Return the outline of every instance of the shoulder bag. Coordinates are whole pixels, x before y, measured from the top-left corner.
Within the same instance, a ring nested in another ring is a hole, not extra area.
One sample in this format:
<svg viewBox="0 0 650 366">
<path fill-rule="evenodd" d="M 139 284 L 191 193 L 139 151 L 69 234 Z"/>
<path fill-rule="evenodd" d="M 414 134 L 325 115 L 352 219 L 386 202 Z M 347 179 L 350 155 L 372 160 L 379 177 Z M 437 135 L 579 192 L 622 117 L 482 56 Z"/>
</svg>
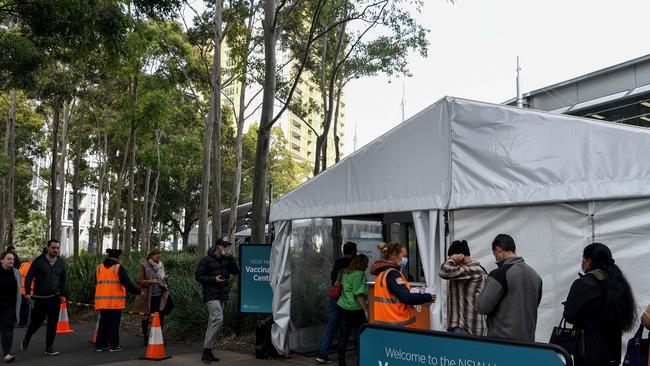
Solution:
<svg viewBox="0 0 650 366">
<path fill-rule="evenodd" d="M 640 325 L 635 335 L 628 341 L 627 348 L 623 364 L 625 366 L 648 366 L 649 338 L 643 338 L 643 334 L 644 326 Z"/>
<path fill-rule="evenodd" d="M 564 317 L 563 316 L 558 326 L 554 327 L 550 339 L 549 343 L 557 345 L 563 348 L 571 354 L 575 355 L 577 350 L 578 340 L 580 332 L 576 327 L 568 328 Z"/>
</svg>

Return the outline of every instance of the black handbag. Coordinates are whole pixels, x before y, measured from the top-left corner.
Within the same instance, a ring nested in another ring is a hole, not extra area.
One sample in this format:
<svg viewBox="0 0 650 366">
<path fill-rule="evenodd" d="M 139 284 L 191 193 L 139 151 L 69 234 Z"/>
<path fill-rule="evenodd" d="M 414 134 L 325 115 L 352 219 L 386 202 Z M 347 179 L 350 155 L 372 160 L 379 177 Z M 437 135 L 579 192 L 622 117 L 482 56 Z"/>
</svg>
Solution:
<svg viewBox="0 0 650 366">
<path fill-rule="evenodd" d="M 644 366 L 648 365 L 648 359 L 649 345 L 650 339 L 642 337 L 644 328 L 642 324 L 637 331 L 633 338 L 628 341 L 626 353 L 625 358 L 623 364 L 625 366 Z"/>
<path fill-rule="evenodd" d="M 571 354 L 574 355 L 576 354 L 580 332 L 576 327 L 569 328 L 567 327 L 565 318 L 563 316 L 558 326 L 554 327 L 553 331 L 551 335 L 549 343 L 557 345 L 563 348 Z"/>
</svg>

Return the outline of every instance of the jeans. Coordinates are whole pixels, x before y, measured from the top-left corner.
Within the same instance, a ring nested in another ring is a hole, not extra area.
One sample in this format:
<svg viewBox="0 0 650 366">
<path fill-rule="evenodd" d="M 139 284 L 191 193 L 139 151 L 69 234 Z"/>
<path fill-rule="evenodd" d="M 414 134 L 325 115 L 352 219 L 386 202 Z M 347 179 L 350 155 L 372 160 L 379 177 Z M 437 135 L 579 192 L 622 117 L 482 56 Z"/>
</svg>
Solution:
<svg viewBox="0 0 650 366">
<path fill-rule="evenodd" d="M 0 335 L 2 348 L 3 352 L 3 356 L 10 354 L 13 342 L 13 336 L 14 328 L 16 321 L 16 317 L 15 313 L 16 309 L 16 303 L 2 302 L 0 305 Z"/>
<path fill-rule="evenodd" d="M 46 340 L 46 348 L 52 347 L 55 339 L 60 309 L 60 296 L 53 296 L 48 298 L 33 298 L 34 302 L 34 308 L 32 309 L 30 321 L 25 336 L 26 339 L 30 339 L 33 335 L 41 326 L 47 317 Z"/>
<path fill-rule="evenodd" d="M 18 321 L 18 325 L 22 327 L 23 327 L 27 326 L 29 318 L 29 303 L 25 298 L 23 295 L 20 307 L 20 318 Z"/>
<path fill-rule="evenodd" d="M 358 339 L 360 327 L 367 322 L 365 314 L 363 310 L 346 310 L 339 307 L 340 329 L 340 335 L 338 345 L 338 365 L 342 366 L 346 365 L 346 359 L 345 355 L 347 346 L 347 342 L 350 335 L 352 332 L 354 335 L 355 348 L 358 352 Z"/>
<path fill-rule="evenodd" d="M 338 311 L 337 300 L 330 298 L 330 307 L 328 316 L 329 320 L 327 325 L 321 338 L 318 355 L 320 357 L 326 357 L 331 346 L 332 340 L 336 330 L 338 326 L 339 315 Z"/>
<path fill-rule="evenodd" d="M 208 324 L 205 335 L 203 349 L 211 349 L 214 340 L 220 331 L 223 325 L 224 319 L 223 314 L 223 310 L 225 303 L 224 301 L 216 300 L 211 301 L 207 302 L 209 317 Z"/>
<path fill-rule="evenodd" d="M 97 349 L 104 349 L 108 347 L 113 349 L 119 346 L 120 339 L 119 336 L 119 332 L 122 310 L 120 309 L 102 309 L 100 312 L 100 321 L 95 345 Z"/>
</svg>

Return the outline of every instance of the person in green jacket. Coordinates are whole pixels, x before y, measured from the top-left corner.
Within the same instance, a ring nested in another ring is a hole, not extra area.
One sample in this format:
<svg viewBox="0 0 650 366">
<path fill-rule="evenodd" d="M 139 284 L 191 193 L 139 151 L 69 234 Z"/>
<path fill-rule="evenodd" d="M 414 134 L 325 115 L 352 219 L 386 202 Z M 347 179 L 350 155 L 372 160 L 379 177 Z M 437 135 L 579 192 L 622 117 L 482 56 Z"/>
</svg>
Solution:
<svg viewBox="0 0 650 366">
<path fill-rule="evenodd" d="M 338 366 L 346 366 L 345 354 L 347 343 L 350 333 L 354 333 L 357 340 L 355 353 L 358 352 L 358 336 L 360 327 L 367 322 L 369 314 L 369 308 L 367 303 L 368 287 L 366 281 L 366 271 L 369 261 L 367 256 L 360 254 L 354 258 L 347 269 L 343 271 L 341 283 L 342 287 L 341 295 L 337 303 L 339 313 L 340 325 L 340 335 L 338 345 Z"/>
</svg>

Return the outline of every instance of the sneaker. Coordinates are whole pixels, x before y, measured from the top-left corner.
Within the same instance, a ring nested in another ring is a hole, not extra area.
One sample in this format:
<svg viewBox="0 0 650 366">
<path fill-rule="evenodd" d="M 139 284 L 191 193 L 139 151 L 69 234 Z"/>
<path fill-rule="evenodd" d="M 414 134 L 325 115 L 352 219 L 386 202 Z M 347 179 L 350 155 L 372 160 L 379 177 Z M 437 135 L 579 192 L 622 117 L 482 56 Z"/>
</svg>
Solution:
<svg viewBox="0 0 650 366">
<path fill-rule="evenodd" d="M 97 348 L 93 351 L 98 352 L 102 352 L 109 351 L 109 349 L 107 348 Z"/>
<path fill-rule="evenodd" d="M 124 348 L 120 346 L 118 346 L 114 348 L 110 348 L 109 352 L 119 352 L 124 350 Z"/>
<path fill-rule="evenodd" d="M 27 350 L 30 342 L 30 337 L 28 337 L 25 335 L 22 340 L 21 343 L 21 350 Z"/>
<path fill-rule="evenodd" d="M 333 362 L 327 357 L 329 356 L 317 356 L 316 358 L 316 362 L 320 364 L 327 364 Z"/>
<path fill-rule="evenodd" d="M 219 358 L 215 357 L 212 353 L 211 349 L 204 349 L 203 354 L 201 360 L 205 363 L 218 362 L 219 360 Z"/>
<path fill-rule="evenodd" d="M 8 354 L 4 356 L 4 362 L 6 363 L 10 363 L 15 361 L 15 356 L 10 354 Z"/>
<path fill-rule="evenodd" d="M 53 347 L 47 347 L 44 353 L 44 355 L 51 356 L 56 356 L 60 355 L 60 352 L 56 351 L 55 351 Z"/>
</svg>

